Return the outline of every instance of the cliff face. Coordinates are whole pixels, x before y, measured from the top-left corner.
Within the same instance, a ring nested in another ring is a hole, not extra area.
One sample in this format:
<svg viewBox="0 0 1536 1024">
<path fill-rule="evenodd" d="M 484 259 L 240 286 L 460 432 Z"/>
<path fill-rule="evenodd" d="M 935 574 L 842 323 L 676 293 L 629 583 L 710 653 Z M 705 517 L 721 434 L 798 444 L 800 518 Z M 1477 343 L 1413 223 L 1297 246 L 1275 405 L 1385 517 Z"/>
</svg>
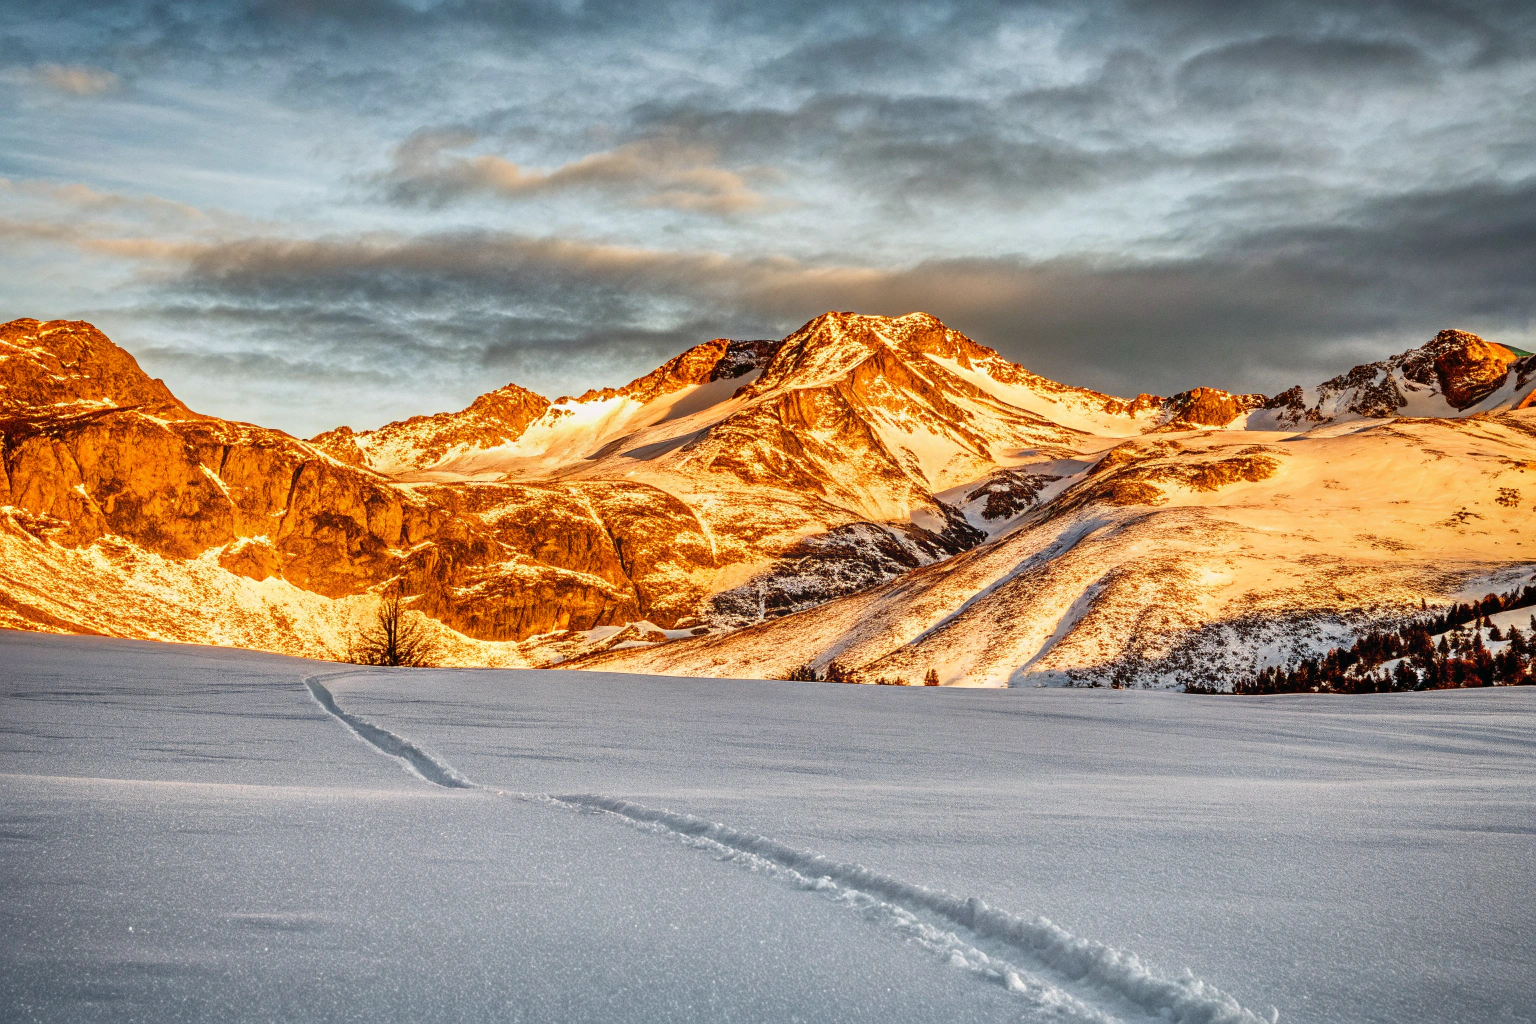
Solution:
<svg viewBox="0 0 1536 1024">
<path fill-rule="evenodd" d="M 38 539 L 78 548 L 110 539 L 168 559 L 214 558 L 226 571 L 255 580 L 273 577 L 328 599 L 360 594 L 397 578 L 405 580 L 423 610 L 470 637 L 506 641 L 565 627 L 585 628 L 639 617 L 641 606 L 616 550 L 627 534 L 603 524 L 581 496 L 546 488 L 407 488 L 282 432 L 192 414 L 105 337 L 86 325 L 21 321 L 3 327 L 6 388 L 0 391 L 0 503 L 9 507 L 13 526 Z M 522 402 L 503 410 L 513 417 L 527 412 Z M 481 401 L 479 411 L 494 416 L 494 403 Z"/>
<path fill-rule="evenodd" d="M 1536 360 L 1460 332 L 1443 332 L 1423 348 L 1272 399 L 1209 389 L 1124 400 L 1042 379 L 922 313 L 893 318 L 829 312 L 780 342 L 708 341 L 625 386 L 552 401 L 508 384 L 455 413 L 421 416 L 362 433 L 340 428 L 311 440 L 192 412 L 90 324 L 21 320 L 0 326 L 0 624 L 242 644 L 307 654 L 337 655 L 351 615 L 387 585 L 399 585 L 444 634 L 456 661 L 536 664 L 602 647 L 612 656 L 700 631 L 721 634 L 890 587 L 904 593 L 1045 524 L 1129 515 L 1261 493 L 1290 472 L 1292 446 L 1270 446 L 1261 431 L 1303 429 L 1352 418 L 1403 414 L 1453 416 L 1528 407 L 1536 390 Z M 923 590 L 931 612 L 968 591 L 947 585 Z M 1535 468 L 1512 426 L 1509 463 Z M 1263 502 L 1310 501 L 1313 483 Z M 1524 500 L 1500 492 L 1499 509 Z M 1400 442 L 1380 434 L 1383 452 Z"/>
</svg>

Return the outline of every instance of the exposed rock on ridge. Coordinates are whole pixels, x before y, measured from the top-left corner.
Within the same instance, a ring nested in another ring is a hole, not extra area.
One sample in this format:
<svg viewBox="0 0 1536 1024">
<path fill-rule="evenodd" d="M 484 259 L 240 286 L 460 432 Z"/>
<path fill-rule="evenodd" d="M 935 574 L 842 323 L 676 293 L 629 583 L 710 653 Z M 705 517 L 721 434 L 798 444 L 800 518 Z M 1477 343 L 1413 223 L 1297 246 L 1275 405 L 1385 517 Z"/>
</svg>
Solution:
<svg viewBox="0 0 1536 1024">
<path fill-rule="evenodd" d="M 103 408 L 140 407 L 179 417 L 194 416 L 171 392 L 161 380 L 148 378 L 131 355 L 117 346 L 91 324 L 81 321 L 52 321 L 45 323 L 32 319 L 19 319 L 0 325 L 0 407 L 8 415 L 19 415 L 30 411 L 79 412 Z"/>
<path fill-rule="evenodd" d="M 1447 415 L 1473 411 L 1505 388 L 1514 394 L 1526 390 L 1536 366 L 1536 357 L 1520 355 L 1505 346 L 1485 341 L 1476 335 L 1456 330 L 1442 330 L 1427 344 L 1387 360 L 1361 365 L 1312 389 L 1297 386 L 1269 400 L 1264 407 L 1273 415 L 1259 418 L 1281 426 L 1295 427 L 1333 422 L 1341 419 Z"/>
<path fill-rule="evenodd" d="M 782 342 L 772 341 L 734 341 L 727 339 L 715 339 L 692 348 L 668 361 L 650 373 L 620 388 L 592 389 L 573 399 L 568 397 L 557 398 L 556 403 L 601 401 L 617 397 L 628 398 L 641 403 L 646 403 L 690 385 L 699 385 L 719 380 L 736 379 L 759 368 L 769 361 Z"/>
<path fill-rule="evenodd" d="M 334 457 L 349 464 L 384 469 L 424 469 L 439 462 L 452 451 L 491 448 L 513 442 L 550 407 L 548 400 L 513 383 L 479 397 L 461 412 L 412 417 L 386 425 L 374 431 L 356 432 L 344 426 L 314 437 L 311 442 Z"/>
</svg>

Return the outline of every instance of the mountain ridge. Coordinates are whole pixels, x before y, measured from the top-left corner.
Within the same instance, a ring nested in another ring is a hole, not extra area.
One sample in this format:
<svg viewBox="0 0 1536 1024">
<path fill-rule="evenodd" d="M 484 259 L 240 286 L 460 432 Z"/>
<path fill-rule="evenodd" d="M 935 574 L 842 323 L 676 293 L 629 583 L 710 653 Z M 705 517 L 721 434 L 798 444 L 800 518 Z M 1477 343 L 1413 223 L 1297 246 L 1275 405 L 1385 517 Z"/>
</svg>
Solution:
<svg viewBox="0 0 1536 1024">
<path fill-rule="evenodd" d="M 1101 523 L 1041 563 L 1058 574 L 1106 528 L 1151 537 L 1204 502 L 1208 522 L 1262 493 L 1275 509 L 1301 500 L 1276 487 L 1339 432 L 1373 439 L 1348 459 L 1393 459 L 1434 446 L 1421 434 L 1437 419 L 1483 428 L 1508 465 L 1536 467 L 1524 425 L 1536 390 L 1536 359 L 1462 332 L 1443 331 L 1426 346 L 1272 398 L 1198 387 L 1171 397 L 1118 398 L 1040 378 L 922 312 L 894 318 L 828 312 L 778 342 L 715 339 L 689 349 L 627 385 L 549 400 L 509 383 L 456 412 L 414 417 L 367 432 L 340 427 L 309 440 L 192 412 L 89 324 L 19 320 L 0 327 L 0 507 L 0 624 L 230 643 L 336 657 L 354 620 L 383 586 L 400 586 L 442 632 L 450 661 L 533 665 L 598 656 L 637 670 L 780 673 L 777 660 L 747 653 L 757 632 L 801 631 L 780 646 L 826 661 L 860 649 L 858 668 L 911 671 L 939 635 L 978 630 L 976 596 L 952 584 L 1054 524 Z M 1127 670 L 1123 647 L 1146 640 L 1122 628 L 1081 666 L 1062 660 L 1080 632 L 1068 612 L 1096 623 L 1117 600 L 1123 615 L 1146 616 L 1130 592 L 1159 590 L 1123 564 L 1039 613 L 1060 637 L 1027 653 L 1000 634 L 991 644 L 1018 664 L 944 669 L 946 682 L 1019 682 L 1041 673 L 1079 683 L 1111 672 L 1167 681 L 1168 651 Z M 803 641 L 852 608 L 946 577 L 922 601 L 959 603 L 912 636 L 904 625 L 883 641 L 821 648 Z M 1518 561 L 1463 537 L 1463 567 L 1419 574 L 1419 597 L 1444 595 L 1455 578 L 1506 571 Z M 1004 591 L 1055 585 L 1017 562 L 984 586 Z M 1368 590 L 1346 588 L 1307 614 L 1337 618 Z M 1185 624 L 1197 631 L 1232 619 L 1232 608 L 1212 605 Z M 198 625 L 196 607 L 215 608 L 224 621 Z M 1452 461 L 1474 467 L 1484 455 L 1469 450 Z M 1346 559 L 1295 541 L 1314 558 Z M 1307 482 L 1308 502 L 1332 485 Z M 715 651 L 699 664 L 686 651 Z"/>
</svg>

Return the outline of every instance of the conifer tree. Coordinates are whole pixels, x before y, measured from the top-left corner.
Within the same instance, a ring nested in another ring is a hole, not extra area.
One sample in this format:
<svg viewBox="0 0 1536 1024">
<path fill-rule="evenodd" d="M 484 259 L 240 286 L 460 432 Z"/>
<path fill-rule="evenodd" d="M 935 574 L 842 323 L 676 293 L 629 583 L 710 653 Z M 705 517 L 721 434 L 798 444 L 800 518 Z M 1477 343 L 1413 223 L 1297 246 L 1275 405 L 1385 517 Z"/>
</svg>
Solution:
<svg viewBox="0 0 1536 1024">
<path fill-rule="evenodd" d="M 826 682 L 843 683 L 854 683 L 858 681 L 853 670 L 845 668 L 835 661 L 831 661 L 827 666 L 824 678 Z"/>
</svg>

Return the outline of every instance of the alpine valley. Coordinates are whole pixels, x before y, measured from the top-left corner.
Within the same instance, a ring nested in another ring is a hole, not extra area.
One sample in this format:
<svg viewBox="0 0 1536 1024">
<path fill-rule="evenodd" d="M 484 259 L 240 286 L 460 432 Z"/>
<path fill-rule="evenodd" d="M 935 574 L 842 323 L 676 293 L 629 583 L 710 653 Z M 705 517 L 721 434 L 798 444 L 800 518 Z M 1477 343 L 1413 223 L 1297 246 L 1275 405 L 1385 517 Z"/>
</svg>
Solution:
<svg viewBox="0 0 1536 1024">
<path fill-rule="evenodd" d="M 1536 568 L 1536 357 L 1459 331 L 1443 331 L 1421 347 L 1273 397 L 1198 388 L 1170 397 L 1117 398 L 1041 378 L 920 312 L 896 318 L 828 312 L 780 341 L 706 341 L 626 386 L 550 400 L 509 383 L 458 412 L 421 416 L 360 433 L 343 426 L 311 439 L 194 412 L 89 323 L 22 319 L 0 326 L 0 627 L 224 645 L 335 659 L 386 588 L 399 588 L 437 634 L 444 665 L 600 667 L 609 671 L 754 678 L 836 663 L 862 679 L 920 680 L 932 670 L 945 685 L 1202 685 L 1330 649 L 1367 624 L 1530 581 Z"/>
</svg>

